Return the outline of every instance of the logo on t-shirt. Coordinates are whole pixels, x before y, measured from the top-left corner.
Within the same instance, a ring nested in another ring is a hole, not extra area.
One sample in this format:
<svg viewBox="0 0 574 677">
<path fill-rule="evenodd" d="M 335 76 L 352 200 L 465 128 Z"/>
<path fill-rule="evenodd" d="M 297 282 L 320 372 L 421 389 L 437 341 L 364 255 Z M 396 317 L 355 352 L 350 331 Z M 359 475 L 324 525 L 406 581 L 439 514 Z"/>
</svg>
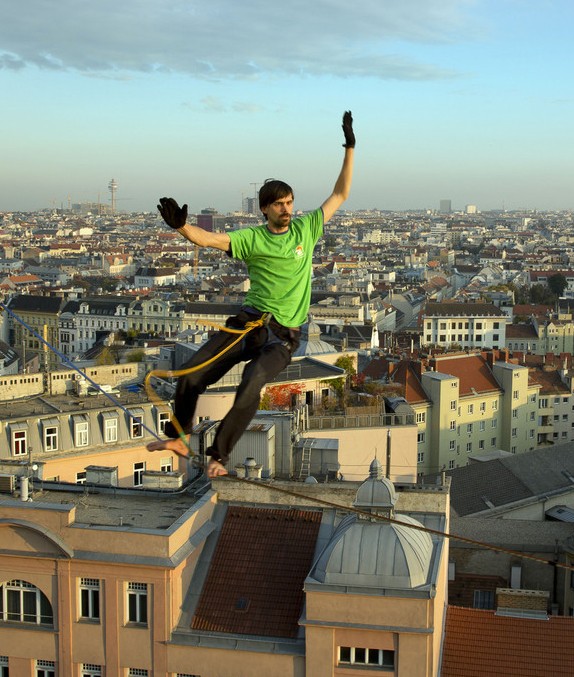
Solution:
<svg viewBox="0 0 574 677">
<path fill-rule="evenodd" d="M 300 258 L 304 256 L 304 252 L 303 247 L 300 243 L 295 249 L 294 252 L 294 254 L 296 258 Z"/>
</svg>

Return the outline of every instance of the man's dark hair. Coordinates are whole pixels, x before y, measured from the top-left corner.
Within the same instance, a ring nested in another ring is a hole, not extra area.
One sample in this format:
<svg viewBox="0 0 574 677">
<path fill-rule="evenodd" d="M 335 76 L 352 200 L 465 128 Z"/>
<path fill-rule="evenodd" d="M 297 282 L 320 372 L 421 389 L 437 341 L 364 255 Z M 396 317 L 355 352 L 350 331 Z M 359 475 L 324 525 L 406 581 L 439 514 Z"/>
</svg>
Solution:
<svg viewBox="0 0 574 677">
<path fill-rule="evenodd" d="M 293 189 L 286 183 L 280 180 L 271 179 L 267 179 L 259 190 L 259 206 L 261 210 L 277 200 L 284 198 L 290 195 L 294 197 Z"/>
</svg>

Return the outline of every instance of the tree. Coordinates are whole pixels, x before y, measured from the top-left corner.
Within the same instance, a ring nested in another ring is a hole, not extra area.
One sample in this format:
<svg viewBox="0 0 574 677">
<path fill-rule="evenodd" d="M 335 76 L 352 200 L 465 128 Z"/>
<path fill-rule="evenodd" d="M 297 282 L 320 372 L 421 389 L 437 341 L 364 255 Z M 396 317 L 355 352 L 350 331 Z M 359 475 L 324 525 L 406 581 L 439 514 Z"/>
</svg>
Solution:
<svg viewBox="0 0 574 677">
<path fill-rule="evenodd" d="M 137 349 L 129 352 L 126 357 L 126 362 L 142 362 L 145 358 L 145 351 L 142 349 Z"/>
<path fill-rule="evenodd" d="M 96 365 L 99 366 L 111 365 L 116 364 L 116 360 L 112 350 L 108 346 L 104 346 L 99 354 L 96 359 Z"/>
<path fill-rule="evenodd" d="M 552 293 L 558 298 L 562 296 L 564 291 L 567 286 L 567 280 L 565 276 L 561 273 L 557 273 L 548 278 L 547 284 Z"/>
<path fill-rule="evenodd" d="M 285 385 L 271 386 L 267 387 L 264 394 L 261 399 L 259 408 L 263 410 L 288 410 L 291 408 L 293 397 L 298 395 L 304 392 L 305 388 L 304 384 L 283 384 Z"/>
</svg>

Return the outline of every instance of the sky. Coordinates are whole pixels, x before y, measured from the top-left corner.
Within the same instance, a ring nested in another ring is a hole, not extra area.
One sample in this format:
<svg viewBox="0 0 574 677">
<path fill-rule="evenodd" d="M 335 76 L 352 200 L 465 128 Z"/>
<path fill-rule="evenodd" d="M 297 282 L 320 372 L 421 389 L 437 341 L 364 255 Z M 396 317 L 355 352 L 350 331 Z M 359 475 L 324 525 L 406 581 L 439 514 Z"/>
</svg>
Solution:
<svg viewBox="0 0 574 677">
<path fill-rule="evenodd" d="M 574 210 L 574 3 L 570 0 L 293 0 L 285 3 L 247 0 L 0 0 L 0 211 L 28 211 L 89 201 L 110 203 L 109 181 L 117 181 L 117 209 L 129 211 L 154 211 L 159 197 L 166 195 L 189 204 L 190 214 L 211 206 L 224 213 L 241 209 L 242 197 L 253 196 L 265 178 L 281 178 L 294 187 L 296 209 L 314 209 L 331 193 L 343 158 L 342 112 L 352 110 L 357 141 L 354 182 L 346 209 L 438 209 L 440 200 L 451 199 L 453 210 L 476 204 L 479 210 L 503 209 Z"/>
</svg>

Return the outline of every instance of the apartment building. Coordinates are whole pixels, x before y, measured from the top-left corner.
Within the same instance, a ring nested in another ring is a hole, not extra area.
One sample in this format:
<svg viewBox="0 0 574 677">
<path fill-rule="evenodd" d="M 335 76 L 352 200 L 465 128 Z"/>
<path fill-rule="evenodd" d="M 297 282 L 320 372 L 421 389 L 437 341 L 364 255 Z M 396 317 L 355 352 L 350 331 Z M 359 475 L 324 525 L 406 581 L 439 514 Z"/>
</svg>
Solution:
<svg viewBox="0 0 574 677">
<path fill-rule="evenodd" d="M 421 315 L 421 332 L 420 343 L 421 347 L 437 347 L 450 348 L 454 346 L 464 349 L 501 348 L 505 346 L 507 317 L 502 311 L 493 304 L 475 303 L 427 303 Z"/>
<path fill-rule="evenodd" d="M 438 676 L 446 605 L 448 541 L 424 531 L 426 525 L 439 532 L 448 530 L 448 485 L 396 487 L 382 475 L 380 463 L 372 461 L 369 477 L 361 483 L 315 484 L 219 479 L 208 486 L 193 483 L 181 492 L 126 491 L 99 486 L 35 488 L 26 501 L 0 493 L 0 600 L 1 668 L 11 676 L 132 677 L 244 677 L 259 674 L 281 677 L 338 677 L 349 674 L 391 674 L 400 677 L 431 677 Z M 331 502 L 338 507 L 317 506 L 315 499 Z"/>
<path fill-rule="evenodd" d="M 59 343 L 59 322 L 62 310 L 65 303 L 61 298 L 26 295 L 19 295 L 9 300 L 6 306 L 45 341 L 57 347 Z M 46 370 L 54 369 L 59 362 L 58 356 L 48 350 L 41 340 L 31 332 L 21 323 L 9 315 L 9 344 L 13 347 L 21 350 L 25 361 L 29 359 L 31 355 L 39 355 L 41 366 Z"/>
<path fill-rule="evenodd" d="M 132 300 L 127 297 L 108 298 L 99 297 L 68 301 L 63 308 L 59 321 L 59 333 L 58 342 L 55 346 L 66 356 L 74 357 L 82 354 L 91 348 L 104 337 L 110 334 L 126 332 L 128 328 L 128 310 Z"/>
<path fill-rule="evenodd" d="M 539 396 L 543 384 L 529 378 L 530 371 L 527 366 L 510 362 L 506 353 L 500 355 L 492 351 L 487 353 L 453 353 L 435 356 L 427 360 L 414 361 L 404 360 L 392 365 L 388 374 L 388 382 L 403 385 L 405 398 L 414 410 L 417 424 L 418 472 L 424 474 L 456 468 L 477 457 L 485 458 L 502 452 L 519 453 L 533 449 L 547 441 L 548 426 L 552 424 L 548 410 L 548 398 Z"/>
</svg>

